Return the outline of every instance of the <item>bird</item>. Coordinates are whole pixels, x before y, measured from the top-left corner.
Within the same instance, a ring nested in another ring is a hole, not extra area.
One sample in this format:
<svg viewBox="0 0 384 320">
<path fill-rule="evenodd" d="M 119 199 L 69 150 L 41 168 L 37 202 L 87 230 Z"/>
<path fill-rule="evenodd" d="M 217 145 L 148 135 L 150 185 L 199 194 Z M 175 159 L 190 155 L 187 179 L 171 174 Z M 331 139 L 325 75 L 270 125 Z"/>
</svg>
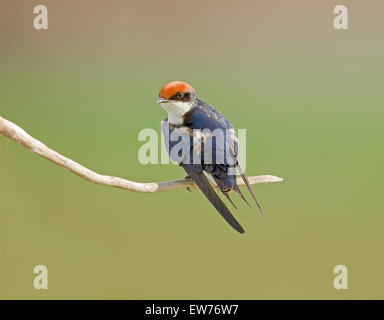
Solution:
<svg viewBox="0 0 384 320">
<path fill-rule="evenodd" d="M 164 85 L 160 90 L 157 101 L 166 112 L 168 116 L 162 123 L 162 130 L 167 151 L 171 159 L 184 169 L 187 174 L 187 179 L 192 179 L 205 196 L 231 227 L 240 233 L 245 233 L 244 229 L 232 214 L 227 206 L 215 191 L 210 182 L 216 185 L 235 208 L 236 208 L 230 197 L 230 192 L 234 191 L 249 205 L 239 188 L 236 181 L 236 169 L 238 170 L 251 195 L 263 215 L 263 211 L 238 160 L 238 141 L 231 123 L 218 109 L 197 98 L 195 89 L 188 83 L 181 81 L 173 81 Z"/>
</svg>

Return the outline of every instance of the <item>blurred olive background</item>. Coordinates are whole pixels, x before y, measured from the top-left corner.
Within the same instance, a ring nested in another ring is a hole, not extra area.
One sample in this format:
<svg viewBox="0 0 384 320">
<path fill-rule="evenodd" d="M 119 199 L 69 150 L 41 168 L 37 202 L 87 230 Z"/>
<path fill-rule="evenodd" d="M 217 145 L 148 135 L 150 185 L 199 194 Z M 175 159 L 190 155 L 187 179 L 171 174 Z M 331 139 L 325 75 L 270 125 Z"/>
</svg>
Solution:
<svg viewBox="0 0 384 320">
<path fill-rule="evenodd" d="M 256 185 L 254 189 L 267 214 L 262 216 L 235 198 L 239 208 L 234 213 L 246 230 L 246 235 L 239 235 L 229 227 L 198 191 L 179 190 L 165 193 L 141 194 L 91 184 L 26 150 L 11 140 L 0 137 L 0 298 L 52 299 L 56 298 L 125 299 L 216 299 L 318 298 L 323 299 L 384 298 L 383 215 L 383 78 L 383 1 L 331 0 L 251 1 L 94 1 L 0 0 L 0 115 L 16 123 L 55 150 L 98 172 L 144 182 L 184 178 L 185 172 L 175 165 L 141 165 L 137 158 L 139 146 L 138 133 L 142 128 L 154 128 L 160 133 L 160 122 L 167 114 L 154 102 L 162 85 L 173 80 L 185 80 L 195 87 L 200 98 L 218 107 L 236 127 L 247 129 L 247 175 L 274 174 L 285 178 L 283 183 Z M 333 27 L 333 8 L 340 3 L 349 8 L 349 31 L 336 31 Z M 49 30 L 37 31 L 33 28 L 33 7 L 39 4 L 48 5 Z M 33 286 L 33 266 L 44 264 L 49 270 L 48 290 L 35 290 Z M 349 273 L 349 290 L 335 290 L 333 268 L 340 264 L 347 265 Z"/>
</svg>

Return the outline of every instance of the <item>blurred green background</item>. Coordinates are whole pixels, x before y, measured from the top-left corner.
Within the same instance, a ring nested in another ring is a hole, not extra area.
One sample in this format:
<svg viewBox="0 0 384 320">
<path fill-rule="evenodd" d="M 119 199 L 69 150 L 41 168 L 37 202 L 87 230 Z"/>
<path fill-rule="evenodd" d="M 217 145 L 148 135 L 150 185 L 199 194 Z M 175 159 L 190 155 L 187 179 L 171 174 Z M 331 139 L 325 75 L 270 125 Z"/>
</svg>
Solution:
<svg viewBox="0 0 384 320">
<path fill-rule="evenodd" d="M 384 298 L 383 215 L 383 78 L 383 1 L 342 0 L 349 10 L 349 31 L 336 31 L 333 27 L 333 7 L 341 3 L 329 0 L 253 1 L 52 1 L 0 0 L 0 115 L 16 123 L 55 150 L 98 172 L 138 181 L 158 181 L 183 178 L 185 173 L 175 165 L 141 165 L 137 160 L 139 130 L 152 127 L 160 132 L 160 122 L 167 114 L 154 102 L 162 85 L 173 80 L 185 80 L 195 87 L 200 98 L 218 107 L 236 127 L 247 129 L 247 175 L 274 174 L 285 178 L 283 183 L 256 185 L 254 189 L 266 212 L 264 217 L 236 200 L 239 207 L 235 214 L 247 232 L 241 236 L 229 227 L 198 191 L 179 190 L 165 193 L 142 194 L 94 185 L 31 153 L 12 141 L 0 136 L 0 298 L 52 299 L 56 298 L 127 299 L 216 299 L 318 298 L 323 299 Z M 41 32 L 33 29 L 33 7 L 39 4 L 48 5 L 49 29 Z M 332 269 L 339 264 L 347 265 L 349 273 L 349 290 L 334 290 Z M 33 286 L 33 267 L 39 264 L 47 265 L 49 273 L 49 289 L 37 291 Z"/>
</svg>

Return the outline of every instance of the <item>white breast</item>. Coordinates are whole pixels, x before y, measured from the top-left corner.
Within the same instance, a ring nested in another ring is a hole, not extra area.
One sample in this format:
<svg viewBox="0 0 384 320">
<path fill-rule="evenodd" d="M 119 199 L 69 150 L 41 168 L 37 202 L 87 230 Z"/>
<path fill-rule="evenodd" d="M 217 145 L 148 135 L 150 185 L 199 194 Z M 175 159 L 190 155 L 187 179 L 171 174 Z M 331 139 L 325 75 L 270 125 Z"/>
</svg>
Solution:
<svg viewBox="0 0 384 320">
<path fill-rule="evenodd" d="M 183 123 L 183 116 L 190 110 L 191 110 L 193 104 L 189 102 L 175 101 L 171 101 L 173 102 L 161 103 L 161 106 L 167 111 L 168 115 L 168 119 L 169 123 L 178 125 Z"/>
</svg>

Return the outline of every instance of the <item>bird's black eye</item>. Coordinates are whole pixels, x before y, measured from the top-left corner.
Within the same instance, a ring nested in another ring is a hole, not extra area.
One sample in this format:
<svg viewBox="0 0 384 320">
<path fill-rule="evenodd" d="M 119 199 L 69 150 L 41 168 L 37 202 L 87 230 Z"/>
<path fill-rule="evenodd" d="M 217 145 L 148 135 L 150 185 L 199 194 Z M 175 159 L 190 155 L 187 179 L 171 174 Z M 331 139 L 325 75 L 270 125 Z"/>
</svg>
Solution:
<svg viewBox="0 0 384 320">
<path fill-rule="evenodd" d="M 179 99 L 184 98 L 185 93 L 183 92 L 178 92 L 177 94 L 177 98 L 181 98 Z"/>
</svg>

